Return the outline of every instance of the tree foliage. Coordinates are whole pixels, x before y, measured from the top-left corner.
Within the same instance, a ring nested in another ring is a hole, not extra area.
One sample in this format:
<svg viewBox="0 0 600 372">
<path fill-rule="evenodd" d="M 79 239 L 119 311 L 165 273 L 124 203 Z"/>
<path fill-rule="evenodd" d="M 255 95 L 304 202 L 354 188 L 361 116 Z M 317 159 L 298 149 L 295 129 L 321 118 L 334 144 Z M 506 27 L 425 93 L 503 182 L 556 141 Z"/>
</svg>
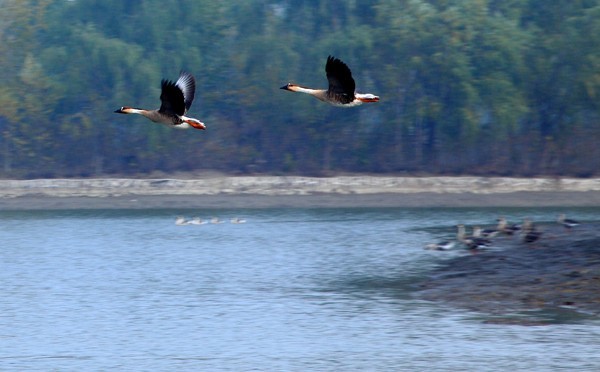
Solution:
<svg viewBox="0 0 600 372">
<path fill-rule="evenodd" d="M 600 119 L 598 111 L 600 92 L 600 1 L 596 0 L 376 0 L 331 2 L 323 0 L 250 0 L 242 2 L 220 2 L 205 0 L 84 0 L 0 0 L 0 145 L 1 177 L 52 177 L 213 170 L 237 173 L 264 172 L 320 175 L 335 172 L 385 172 L 390 173 L 591 176 L 600 172 Z M 196 99 L 189 114 L 206 122 L 207 132 L 170 130 L 140 118 L 113 115 L 115 109 L 124 105 L 153 108 L 159 105 L 160 79 L 175 79 L 182 68 L 195 74 L 197 81 Z M 352 68 L 358 91 L 381 95 L 381 102 L 350 109 L 331 107 L 309 97 L 277 89 L 289 81 L 312 87 L 326 87 L 324 65 L 327 55 L 338 56 Z"/>
</svg>

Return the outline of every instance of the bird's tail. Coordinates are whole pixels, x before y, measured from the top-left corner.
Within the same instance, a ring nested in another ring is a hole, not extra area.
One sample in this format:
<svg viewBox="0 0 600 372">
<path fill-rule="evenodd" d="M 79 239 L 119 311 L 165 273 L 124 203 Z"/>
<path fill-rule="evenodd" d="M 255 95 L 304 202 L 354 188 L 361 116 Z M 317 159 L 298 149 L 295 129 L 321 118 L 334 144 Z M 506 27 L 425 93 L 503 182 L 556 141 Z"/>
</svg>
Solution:
<svg viewBox="0 0 600 372">
<path fill-rule="evenodd" d="M 355 95 L 358 100 L 362 102 L 377 102 L 379 101 L 379 97 L 372 94 L 364 94 L 356 93 Z"/>
</svg>

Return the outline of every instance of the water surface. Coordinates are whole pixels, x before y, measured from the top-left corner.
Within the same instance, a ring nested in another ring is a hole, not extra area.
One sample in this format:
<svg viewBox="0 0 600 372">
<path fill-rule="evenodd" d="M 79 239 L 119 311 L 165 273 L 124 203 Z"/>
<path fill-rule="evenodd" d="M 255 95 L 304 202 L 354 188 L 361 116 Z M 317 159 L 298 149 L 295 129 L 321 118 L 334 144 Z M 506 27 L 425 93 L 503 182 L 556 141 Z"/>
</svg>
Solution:
<svg viewBox="0 0 600 372">
<path fill-rule="evenodd" d="M 548 370 L 562 368 L 573 370 L 597 370 L 600 366 L 600 322 L 594 318 L 555 319 L 544 326 L 496 325 L 484 323 L 485 315 L 420 300 L 415 294 L 416 284 L 436 265 L 463 252 L 434 252 L 423 250 L 423 245 L 454 234 L 454 224 L 492 224 L 500 214 L 514 220 L 530 217 L 537 221 L 553 221 L 561 210 L 577 220 L 600 221 L 600 209 L 371 209 L 349 208 L 341 209 L 137 210 L 45 211 L 0 211 L 1 260 L 0 280 L 3 290 L 0 300 L 0 370 L 295 370 Z M 227 223 L 183 226 L 173 224 L 178 214 L 208 218 L 215 215 Z M 228 223 L 233 216 L 246 219 L 244 224 Z"/>
</svg>

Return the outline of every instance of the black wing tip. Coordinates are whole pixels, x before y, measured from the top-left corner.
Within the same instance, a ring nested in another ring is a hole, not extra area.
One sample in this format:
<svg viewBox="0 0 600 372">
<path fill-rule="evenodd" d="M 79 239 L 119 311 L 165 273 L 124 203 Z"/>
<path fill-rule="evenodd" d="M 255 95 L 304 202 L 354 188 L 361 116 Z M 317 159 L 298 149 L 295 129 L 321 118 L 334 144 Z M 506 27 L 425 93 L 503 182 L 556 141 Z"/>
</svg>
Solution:
<svg viewBox="0 0 600 372">
<path fill-rule="evenodd" d="M 329 55 L 327 61 L 325 69 L 327 73 L 335 71 L 342 74 L 346 74 L 351 76 L 351 70 L 348 65 L 338 58 L 334 57 L 335 56 Z"/>
<path fill-rule="evenodd" d="M 161 79 L 161 88 L 163 88 L 169 86 L 174 86 L 177 84 L 174 81 L 166 79 Z"/>
<path fill-rule="evenodd" d="M 343 93 L 353 98 L 355 91 L 355 83 L 350 68 L 342 61 L 332 55 L 328 55 L 327 62 L 325 69 L 329 83 L 329 91 L 333 92 L 337 94 Z"/>
<path fill-rule="evenodd" d="M 338 64 L 342 65 L 347 66 L 343 61 L 336 57 L 332 55 L 329 55 L 327 59 L 327 64 Z"/>
</svg>

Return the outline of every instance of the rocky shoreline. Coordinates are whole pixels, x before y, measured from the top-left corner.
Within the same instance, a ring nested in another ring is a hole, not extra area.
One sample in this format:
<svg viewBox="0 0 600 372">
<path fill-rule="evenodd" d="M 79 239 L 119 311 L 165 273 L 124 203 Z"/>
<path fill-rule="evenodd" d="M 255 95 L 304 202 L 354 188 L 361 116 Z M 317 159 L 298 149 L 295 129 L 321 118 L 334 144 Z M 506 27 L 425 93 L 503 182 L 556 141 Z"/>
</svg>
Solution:
<svg viewBox="0 0 600 372">
<path fill-rule="evenodd" d="M 494 240 L 493 250 L 451 259 L 433 271 L 426 280 L 420 283 L 418 293 L 421 298 L 432 301 L 440 301 L 454 306 L 488 314 L 504 316 L 532 310 L 543 310 L 565 314 L 570 312 L 585 316 L 600 317 L 600 222 L 583 224 L 569 231 L 556 223 L 538 226 L 543 233 L 540 240 L 532 244 L 523 243 L 519 237 L 501 237 Z M 529 320 L 506 317 L 496 321 L 519 324 L 524 321 L 530 324 Z"/>
<path fill-rule="evenodd" d="M 245 194 L 262 195 L 360 194 L 402 193 L 462 193 L 489 194 L 523 192 L 581 192 L 600 191 L 600 178 L 579 179 L 569 178 L 518 178 L 496 177 L 404 177 L 369 176 L 311 177 L 290 176 L 224 176 L 220 177 L 206 177 L 195 179 L 130 179 L 114 178 L 66 179 L 0 180 L 0 197 L 17 197 L 31 195 L 41 195 L 57 197 L 66 196 L 106 197 L 111 196 L 144 195 L 239 195 Z"/>
<path fill-rule="evenodd" d="M 210 208 L 233 207 L 247 208 L 278 207 L 410 207 L 541 206 L 600 206 L 600 179 L 575 179 L 480 177 L 403 177 L 355 176 L 321 177 L 277 176 L 220 176 L 191 179 L 125 179 L 121 178 L 73 179 L 0 180 L 0 208 L 20 209 L 85 208 L 158 208 L 169 207 Z"/>
</svg>

